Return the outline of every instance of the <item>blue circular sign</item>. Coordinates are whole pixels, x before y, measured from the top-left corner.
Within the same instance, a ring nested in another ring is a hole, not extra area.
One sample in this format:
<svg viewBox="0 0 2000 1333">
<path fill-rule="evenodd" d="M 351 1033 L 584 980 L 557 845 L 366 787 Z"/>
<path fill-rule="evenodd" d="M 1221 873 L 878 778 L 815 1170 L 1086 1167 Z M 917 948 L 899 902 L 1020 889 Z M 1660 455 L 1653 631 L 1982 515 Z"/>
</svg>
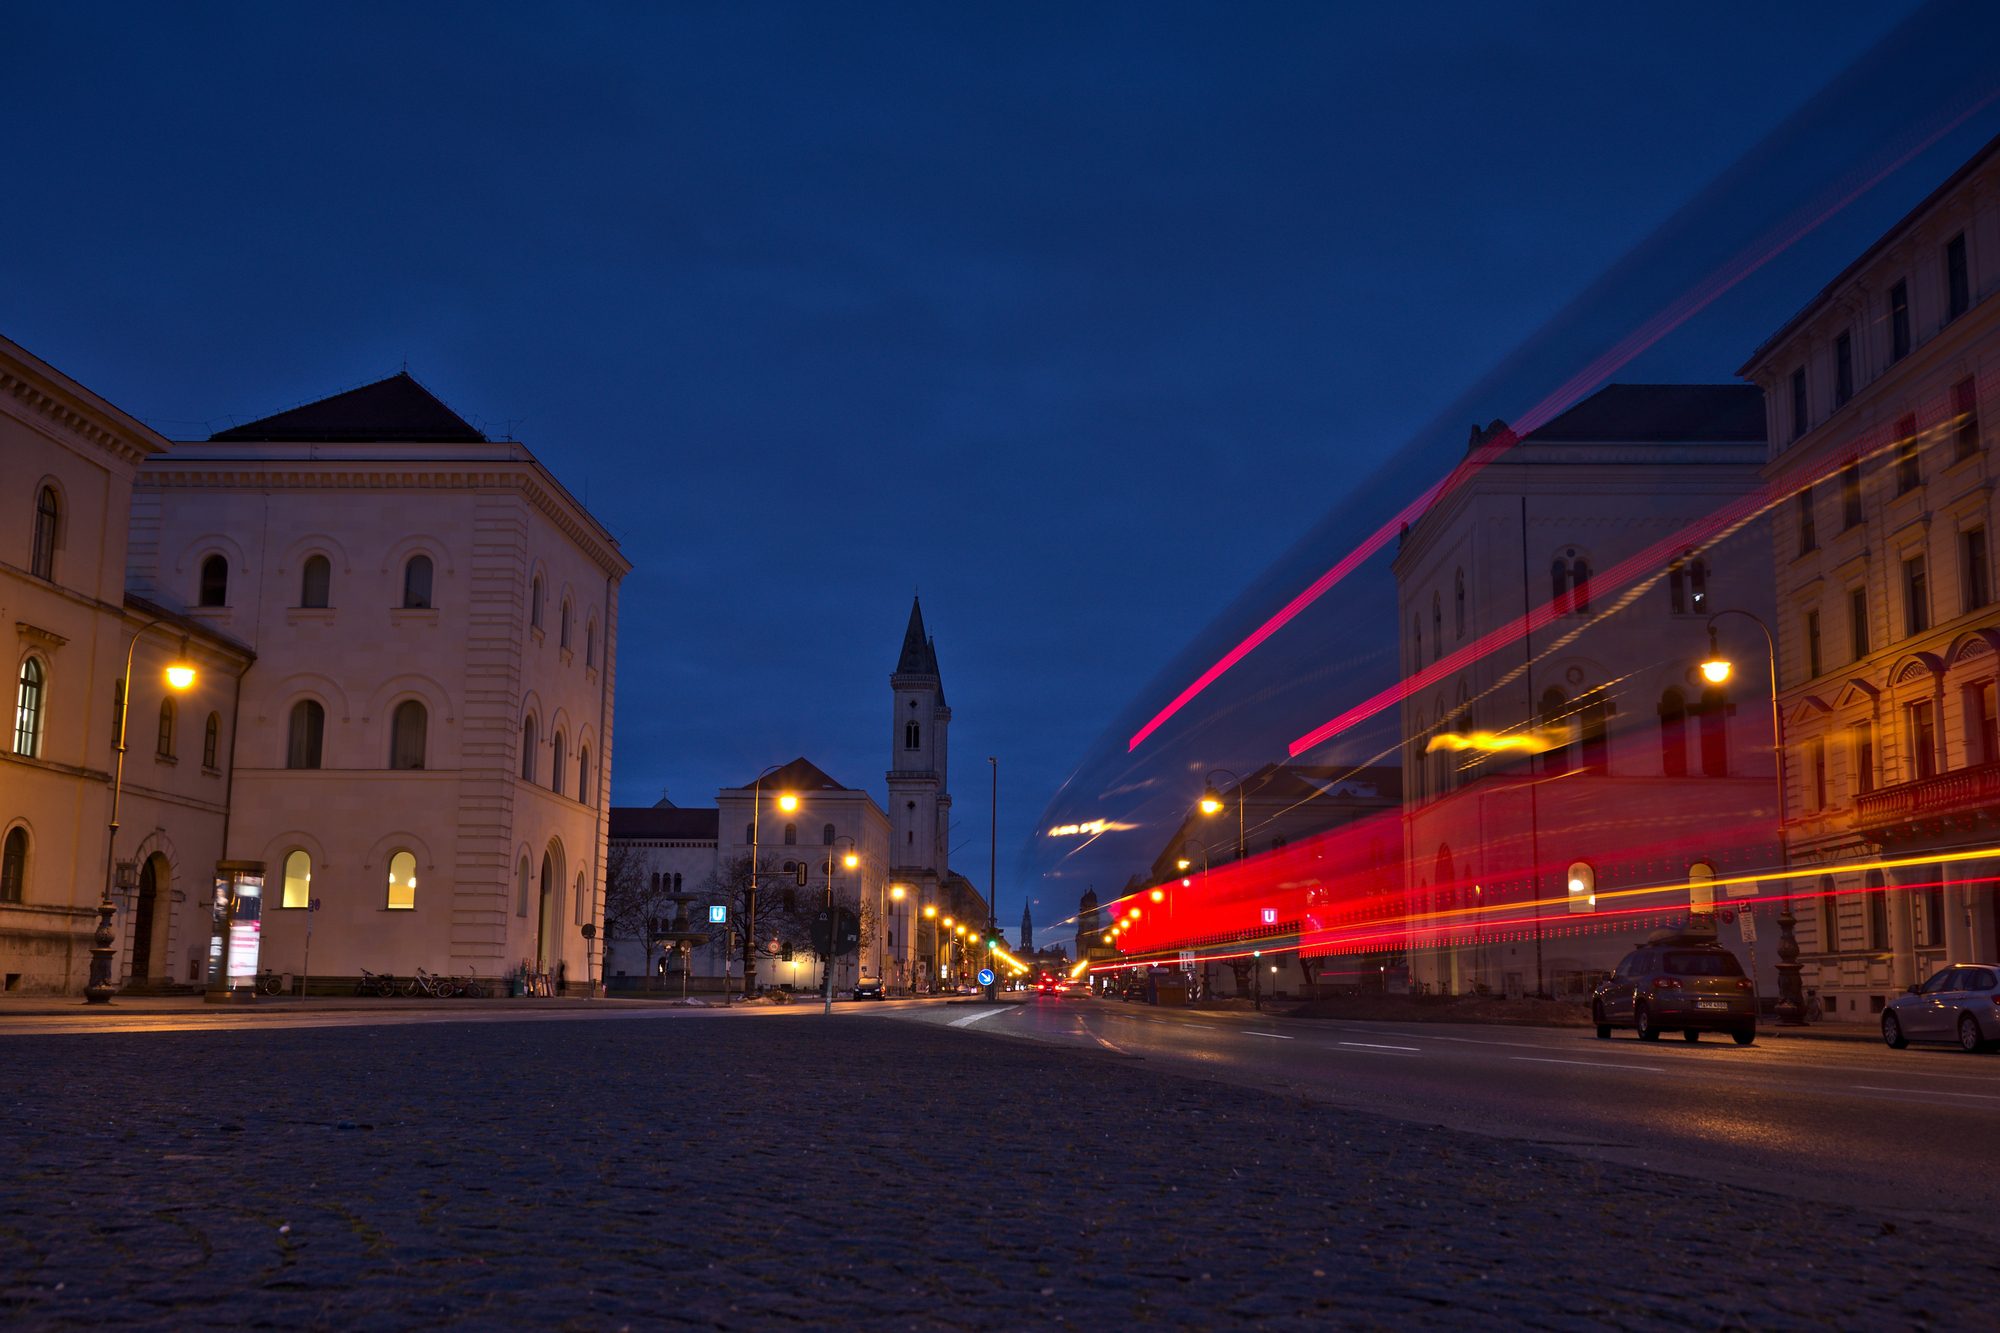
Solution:
<svg viewBox="0 0 2000 1333">
<path fill-rule="evenodd" d="M 988 968 L 982 968 L 978 974 L 978 981 L 981 986 L 989 986 L 993 984 L 995 980 L 995 975 L 992 969 Z"/>
</svg>

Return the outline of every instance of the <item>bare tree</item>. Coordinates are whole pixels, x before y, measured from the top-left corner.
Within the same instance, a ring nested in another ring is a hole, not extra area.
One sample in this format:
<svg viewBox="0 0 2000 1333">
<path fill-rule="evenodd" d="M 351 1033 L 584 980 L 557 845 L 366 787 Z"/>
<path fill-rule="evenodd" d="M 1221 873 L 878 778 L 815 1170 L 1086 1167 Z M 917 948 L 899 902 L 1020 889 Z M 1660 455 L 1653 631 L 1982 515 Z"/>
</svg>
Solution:
<svg viewBox="0 0 2000 1333">
<path fill-rule="evenodd" d="M 752 957 L 768 958 L 781 957 L 786 947 L 811 953 L 810 928 L 824 895 L 800 886 L 796 870 L 789 873 L 777 868 L 773 857 L 759 856 L 753 920 L 752 916 L 750 856 L 746 854 L 725 860 L 701 886 L 707 902 L 726 905 L 730 922 L 711 929 L 711 941 L 733 935 L 747 976 Z"/>
<path fill-rule="evenodd" d="M 629 937 L 637 941 L 642 953 L 642 975 L 652 976 L 655 937 L 673 911 L 668 889 L 662 888 L 663 878 L 646 872 L 644 855 L 627 845 L 612 844 L 606 859 L 605 930 L 607 937 Z"/>
</svg>

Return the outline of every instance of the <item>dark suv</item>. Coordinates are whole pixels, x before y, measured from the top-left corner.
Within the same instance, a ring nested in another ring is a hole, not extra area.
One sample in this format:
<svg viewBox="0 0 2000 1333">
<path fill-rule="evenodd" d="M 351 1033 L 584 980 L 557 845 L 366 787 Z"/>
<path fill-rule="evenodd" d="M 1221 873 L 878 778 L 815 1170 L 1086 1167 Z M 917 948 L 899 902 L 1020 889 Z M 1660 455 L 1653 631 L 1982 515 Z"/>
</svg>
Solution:
<svg viewBox="0 0 2000 1333">
<path fill-rule="evenodd" d="M 1756 1033 L 1756 999 L 1753 986 L 1733 954 L 1706 936 L 1652 943 L 1627 955 L 1612 976 L 1597 986 L 1590 1001 L 1597 1037 L 1608 1040 L 1614 1026 L 1631 1026 L 1642 1040 L 1656 1041 L 1662 1031 L 1679 1030 L 1686 1041 L 1697 1041 L 1702 1031 L 1727 1031 L 1740 1046 L 1754 1042 Z"/>
</svg>

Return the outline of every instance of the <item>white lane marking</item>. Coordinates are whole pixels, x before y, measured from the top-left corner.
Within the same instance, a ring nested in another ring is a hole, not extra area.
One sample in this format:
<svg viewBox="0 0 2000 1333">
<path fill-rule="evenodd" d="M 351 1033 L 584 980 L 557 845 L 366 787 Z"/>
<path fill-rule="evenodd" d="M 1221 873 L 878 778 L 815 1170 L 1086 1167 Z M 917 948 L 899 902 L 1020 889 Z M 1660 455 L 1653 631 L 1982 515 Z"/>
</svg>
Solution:
<svg viewBox="0 0 2000 1333">
<path fill-rule="evenodd" d="M 1590 1061 L 1572 1060 L 1543 1057 L 1530 1057 L 1516 1056 L 1509 1058 L 1519 1061 L 1573 1065 L 1591 1068 L 1612 1068 L 1638 1070 L 1648 1072 L 1664 1072 L 1663 1067 L 1628 1064 L 1606 1061 Z"/>
<path fill-rule="evenodd" d="M 1913 1095 L 1925 1097 L 1945 1096 L 1993 1101 L 2000 1101 L 2000 1096 L 1986 1094 L 1958 1092 L 1947 1090 L 1880 1087 L 1871 1085 L 1849 1085 L 1857 1090 Z"/>
<path fill-rule="evenodd" d="M 1245 1035 L 1253 1035 L 1275 1039 L 1288 1040 L 1292 1040 L 1296 1038 L 1286 1035 L 1250 1030 L 1245 1030 Z"/>
<path fill-rule="evenodd" d="M 1007 1011 L 1012 1005 L 981 1010 L 949 1021 L 949 1026 L 956 1027 L 965 1027 Z"/>
<path fill-rule="evenodd" d="M 1362 1042 L 1340 1041 L 1339 1045 L 1345 1047 L 1353 1047 L 1369 1049 L 1405 1052 L 1420 1052 L 1420 1048 L 1414 1047 Z"/>
</svg>

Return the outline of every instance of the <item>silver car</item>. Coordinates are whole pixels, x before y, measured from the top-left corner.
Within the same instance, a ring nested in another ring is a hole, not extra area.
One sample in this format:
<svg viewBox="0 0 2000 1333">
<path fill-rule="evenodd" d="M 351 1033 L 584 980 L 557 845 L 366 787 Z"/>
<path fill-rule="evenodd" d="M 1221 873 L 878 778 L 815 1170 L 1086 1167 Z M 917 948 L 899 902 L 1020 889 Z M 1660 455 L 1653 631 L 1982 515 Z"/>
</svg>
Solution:
<svg viewBox="0 0 2000 1333">
<path fill-rule="evenodd" d="M 1967 1052 L 1977 1052 L 2000 1040 L 2000 966 L 1985 964 L 1960 964 L 1945 967 L 1920 985 L 1914 985 L 1887 1005 L 1881 1017 L 1881 1033 L 1888 1047 L 1900 1049 L 1912 1041 L 1955 1042 Z"/>
</svg>

